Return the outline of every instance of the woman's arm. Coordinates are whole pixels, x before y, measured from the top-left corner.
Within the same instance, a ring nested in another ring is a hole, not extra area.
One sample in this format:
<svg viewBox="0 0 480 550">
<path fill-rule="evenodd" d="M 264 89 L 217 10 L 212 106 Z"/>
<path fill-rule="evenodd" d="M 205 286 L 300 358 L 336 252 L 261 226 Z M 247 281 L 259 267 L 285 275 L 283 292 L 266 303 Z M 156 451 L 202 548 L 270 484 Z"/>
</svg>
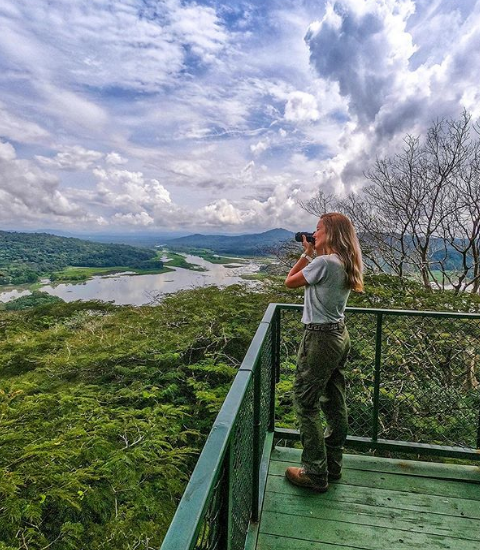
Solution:
<svg viewBox="0 0 480 550">
<path fill-rule="evenodd" d="M 289 288 L 296 288 L 304 286 L 308 284 L 301 270 L 308 265 L 308 261 L 305 257 L 301 257 L 290 271 L 285 281 L 285 285 Z"/>
<path fill-rule="evenodd" d="M 296 288 L 304 286 L 308 284 L 303 274 L 302 270 L 308 265 L 309 261 L 306 257 L 302 255 L 290 271 L 287 276 L 285 281 L 285 285 L 289 288 Z M 314 248 L 312 244 L 307 242 L 304 235 L 302 244 L 305 250 L 305 254 L 312 258 L 314 253 Z"/>
</svg>

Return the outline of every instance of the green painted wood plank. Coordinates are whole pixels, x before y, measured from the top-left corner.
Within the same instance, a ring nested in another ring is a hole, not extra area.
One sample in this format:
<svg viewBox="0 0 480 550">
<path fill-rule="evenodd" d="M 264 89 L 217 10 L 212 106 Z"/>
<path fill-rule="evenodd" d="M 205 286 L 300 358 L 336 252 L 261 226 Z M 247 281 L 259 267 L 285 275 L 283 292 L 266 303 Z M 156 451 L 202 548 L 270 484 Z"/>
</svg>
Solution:
<svg viewBox="0 0 480 550">
<path fill-rule="evenodd" d="M 410 460 L 404 460 L 384 458 L 365 455 L 354 455 L 346 454 L 344 457 L 344 469 L 358 469 L 368 471 L 399 473 L 416 476 L 431 477 L 446 479 L 466 480 L 480 483 L 480 466 L 476 466 L 457 464 L 449 464 Z M 272 453 L 271 460 L 288 462 L 299 464 L 301 456 L 301 450 L 292 448 L 280 447 L 276 447 Z"/>
<path fill-rule="evenodd" d="M 261 533 L 259 536 L 256 550 L 358 550 L 357 547 L 332 544 L 319 542 L 307 541 L 289 537 L 278 537 L 278 536 Z"/>
<path fill-rule="evenodd" d="M 289 495 L 278 493 L 267 493 L 264 505 L 264 511 L 281 513 L 349 523 L 407 530 L 413 532 L 439 535 L 462 539 L 480 541 L 480 520 L 454 516 L 448 516 L 422 511 L 409 511 L 384 507 L 377 507 L 360 504 L 355 504 L 338 501 L 330 501 L 323 499 L 307 499 L 302 495 Z"/>
<path fill-rule="evenodd" d="M 443 515 L 466 517 L 474 519 L 480 519 L 480 508 L 478 501 L 449 497 L 438 498 L 438 496 L 413 494 L 403 491 L 393 491 L 385 489 L 373 489 L 336 483 L 331 484 L 327 493 L 319 495 L 293 485 L 280 476 L 269 476 L 267 483 L 267 492 L 281 493 L 293 495 L 301 495 L 305 498 L 332 500 L 353 503 L 415 511 L 428 511 Z"/>
<path fill-rule="evenodd" d="M 342 478 L 338 483 L 373 488 L 377 488 L 388 489 L 394 491 L 405 491 L 410 493 L 436 495 L 440 497 L 455 497 L 465 499 L 470 499 L 480 501 L 480 488 L 478 484 L 462 481 L 435 479 L 437 478 L 416 477 L 390 473 L 375 473 L 358 470 L 346 470 Z M 274 460 L 270 465 L 270 475 L 274 475 L 283 476 L 286 468 L 291 464 Z"/>
<path fill-rule="evenodd" d="M 325 543 L 350 545 L 360 549 L 379 550 L 404 548 L 406 549 L 421 548 L 425 550 L 441 549 L 464 550 L 478 550 L 478 541 L 461 540 L 444 536 L 400 530 L 393 528 L 387 528 L 376 526 L 353 524 L 325 519 L 319 520 L 315 518 L 295 516 L 279 513 L 266 512 L 262 514 L 260 532 L 280 536 L 288 536 L 295 532 L 295 537 L 300 539 Z"/>
<path fill-rule="evenodd" d="M 259 496 L 259 504 L 260 516 L 263 507 L 266 491 L 266 484 L 268 476 L 268 472 L 270 461 L 270 456 L 272 451 L 273 439 L 273 432 L 267 432 L 265 439 L 260 468 L 260 479 L 259 483 L 260 487 Z M 244 548 L 244 550 L 255 550 L 259 529 L 259 522 L 249 522 Z"/>
</svg>

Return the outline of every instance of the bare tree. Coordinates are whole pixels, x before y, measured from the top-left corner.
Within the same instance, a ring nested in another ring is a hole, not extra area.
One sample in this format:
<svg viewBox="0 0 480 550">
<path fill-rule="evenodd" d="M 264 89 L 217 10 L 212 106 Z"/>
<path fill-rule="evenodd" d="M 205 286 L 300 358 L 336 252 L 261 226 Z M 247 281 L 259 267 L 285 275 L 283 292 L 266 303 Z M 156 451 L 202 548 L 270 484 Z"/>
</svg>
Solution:
<svg viewBox="0 0 480 550">
<path fill-rule="evenodd" d="M 403 151 L 392 157 L 377 160 L 372 169 L 364 173 L 370 184 L 357 196 L 351 194 L 341 202 L 341 209 L 353 219 L 362 238 L 367 257 L 372 264 L 383 271 L 394 273 L 401 277 L 415 275 L 419 277 L 425 287 L 453 288 L 457 293 L 468 289 L 478 293 L 480 286 L 480 142 L 478 138 L 478 127 L 472 124 L 470 116 L 465 110 L 459 119 L 437 120 L 429 129 L 424 140 L 410 135 L 405 136 Z M 472 138 L 472 127 L 476 134 Z"/>
<path fill-rule="evenodd" d="M 463 209 L 464 198 L 461 196 L 459 183 L 471 167 L 472 159 L 471 155 L 472 151 L 470 136 L 470 116 L 465 111 L 459 120 L 439 120 L 428 130 L 426 140 L 422 150 L 422 164 L 416 184 L 419 210 L 418 224 L 412 228 L 412 237 L 420 262 L 418 266 L 424 284 L 426 288 L 434 278 L 431 267 L 439 267 L 443 276 L 447 274 L 444 263 L 434 261 L 439 252 L 438 248 L 443 249 L 445 259 L 450 251 L 445 248 L 445 235 L 452 222 Z"/>
<path fill-rule="evenodd" d="M 457 292 L 468 290 L 478 293 L 480 289 L 480 140 L 471 139 L 469 131 L 463 145 L 463 154 L 467 161 L 462 163 L 462 169 L 456 174 L 449 191 L 450 215 L 442 221 L 442 239 L 445 244 L 446 253 L 439 261 L 441 265 L 442 281 L 444 280 Z M 473 125 L 474 131 L 478 134 L 479 128 Z"/>
<path fill-rule="evenodd" d="M 327 211 L 337 210 L 349 216 L 357 228 L 367 266 L 375 271 L 397 274 L 401 277 L 418 276 L 425 287 L 452 288 L 457 292 L 468 290 L 479 293 L 480 287 L 480 152 L 479 127 L 472 124 L 471 115 L 464 111 L 458 119 L 438 120 L 429 128 L 424 139 L 410 135 L 405 136 L 403 150 L 394 156 L 376 160 L 372 168 L 364 173 L 369 183 L 360 193 L 352 193 L 341 199 L 320 190 L 311 200 L 299 204 L 308 212 L 319 216 Z"/>
<path fill-rule="evenodd" d="M 298 201 L 299 206 L 309 213 L 315 216 L 319 217 L 323 214 L 330 211 L 336 207 L 338 203 L 338 198 L 333 194 L 324 192 L 323 190 L 319 189 L 314 197 L 307 201 Z"/>
</svg>

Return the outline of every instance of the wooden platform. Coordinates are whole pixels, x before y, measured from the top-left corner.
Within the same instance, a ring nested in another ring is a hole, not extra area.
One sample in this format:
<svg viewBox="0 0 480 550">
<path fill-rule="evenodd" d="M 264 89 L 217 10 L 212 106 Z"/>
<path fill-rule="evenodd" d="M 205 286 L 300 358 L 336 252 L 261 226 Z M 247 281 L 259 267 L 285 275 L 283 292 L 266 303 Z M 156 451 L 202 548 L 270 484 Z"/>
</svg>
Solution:
<svg viewBox="0 0 480 550">
<path fill-rule="evenodd" d="M 480 550 L 480 467 L 385 459 L 358 455 L 346 455 L 342 480 L 331 483 L 328 493 L 316 494 L 292 485 L 283 478 L 286 467 L 300 464 L 300 450 L 277 447 L 272 452 L 269 468 L 265 497 L 258 535 L 256 550 L 410 550 L 414 549 L 427 550 L 439 549 Z"/>
</svg>

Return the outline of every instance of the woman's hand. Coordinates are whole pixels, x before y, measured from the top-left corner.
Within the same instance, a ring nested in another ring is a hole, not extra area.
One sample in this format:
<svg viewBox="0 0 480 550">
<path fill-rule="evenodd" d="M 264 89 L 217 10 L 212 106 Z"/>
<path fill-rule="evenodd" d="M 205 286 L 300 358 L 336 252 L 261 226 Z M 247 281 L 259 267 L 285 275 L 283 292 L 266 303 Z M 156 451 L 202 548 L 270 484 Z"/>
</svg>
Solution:
<svg viewBox="0 0 480 550">
<path fill-rule="evenodd" d="M 311 257 L 313 258 L 315 250 L 313 244 L 307 241 L 305 235 L 303 235 L 302 238 L 302 245 L 306 254 Z"/>
</svg>

